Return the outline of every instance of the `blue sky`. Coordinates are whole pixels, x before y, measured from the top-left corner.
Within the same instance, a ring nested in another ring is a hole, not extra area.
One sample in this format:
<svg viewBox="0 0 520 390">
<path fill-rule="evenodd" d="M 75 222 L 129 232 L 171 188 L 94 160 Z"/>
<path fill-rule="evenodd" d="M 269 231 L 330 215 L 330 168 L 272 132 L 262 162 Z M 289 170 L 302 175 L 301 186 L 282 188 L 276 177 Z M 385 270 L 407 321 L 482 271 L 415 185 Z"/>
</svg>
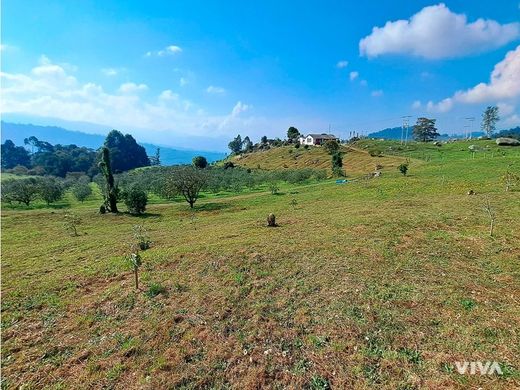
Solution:
<svg viewBox="0 0 520 390">
<path fill-rule="evenodd" d="M 442 132 L 462 132 L 468 116 L 476 116 L 475 130 L 484 107 L 490 104 L 499 104 L 502 120 L 498 127 L 520 126 L 520 5 L 518 1 L 448 1 L 440 3 L 422 1 L 308 2 L 278 1 L 246 2 L 180 1 L 35 1 L 3 0 L 2 5 L 2 114 L 4 118 L 46 123 L 65 121 L 91 123 L 94 131 L 114 127 L 137 135 L 140 139 L 164 144 L 222 149 L 234 134 L 250 135 L 255 141 L 263 134 L 283 137 L 288 126 L 295 126 L 303 132 L 320 132 L 329 130 L 345 138 L 351 131 L 366 132 L 400 125 L 402 115 L 435 117 Z"/>
</svg>

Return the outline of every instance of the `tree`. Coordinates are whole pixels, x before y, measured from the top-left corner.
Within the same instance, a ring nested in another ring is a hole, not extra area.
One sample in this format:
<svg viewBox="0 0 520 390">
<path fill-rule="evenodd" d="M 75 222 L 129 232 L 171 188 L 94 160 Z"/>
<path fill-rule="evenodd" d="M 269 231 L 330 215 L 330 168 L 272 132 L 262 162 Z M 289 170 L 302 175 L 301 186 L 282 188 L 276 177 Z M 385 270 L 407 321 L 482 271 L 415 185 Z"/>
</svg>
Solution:
<svg viewBox="0 0 520 390">
<path fill-rule="evenodd" d="M 486 133 L 489 138 L 496 129 L 496 123 L 500 120 L 499 113 L 498 115 L 499 110 L 497 106 L 488 106 L 482 115 L 481 129 Z"/>
<path fill-rule="evenodd" d="M 208 163 L 206 158 L 202 156 L 197 156 L 192 159 L 192 163 L 194 167 L 201 169 L 203 169 L 207 167 Z"/>
<path fill-rule="evenodd" d="M 233 154 L 238 154 L 241 152 L 242 148 L 242 140 L 240 135 L 237 135 L 228 145 L 229 148 Z"/>
<path fill-rule="evenodd" d="M 268 142 L 268 140 L 267 135 L 266 137 L 265 135 L 261 137 L 261 143 L 262 145 L 266 145 Z"/>
<path fill-rule="evenodd" d="M 147 202 L 148 200 L 147 193 L 137 185 L 133 184 L 130 188 L 123 192 L 124 200 L 129 212 L 132 214 L 139 214 L 143 213 L 146 209 Z"/>
<path fill-rule="evenodd" d="M 102 159 L 99 164 L 99 168 L 105 179 L 105 189 L 103 192 L 105 209 L 113 213 L 118 213 L 117 204 L 117 198 L 118 192 L 112 172 L 110 157 L 110 153 L 109 148 L 105 146 L 102 149 Z"/>
<path fill-rule="evenodd" d="M 335 140 L 327 140 L 323 145 L 323 146 L 331 156 L 339 152 L 340 147 L 339 143 Z"/>
<path fill-rule="evenodd" d="M 413 127 L 413 134 L 415 139 L 419 141 L 426 142 L 431 141 L 439 136 L 437 129 L 435 125 L 436 120 L 423 117 L 418 118 L 416 123 Z"/>
<path fill-rule="evenodd" d="M 73 195 L 78 201 L 83 202 L 92 194 L 92 190 L 90 185 L 88 183 L 78 182 L 73 186 L 71 191 Z"/>
<path fill-rule="evenodd" d="M 332 161 L 332 170 L 334 175 L 339 176 L 344 176 L 344 173 L 342 169 L 343 165 L 343 161 L 341 152 L 337 152 L 333 154 L 331 159 Z"/>
<path fill-rule="evenodd" d="M 246 136 L 243 141 L 242 144 L 242 150 L 247 153 L 252 151 L 253 149 L 253 144 L 248 136 Z"/>
<path fill-rule="evenodd" d="M 19 165 L 27 167 L 31 167 L 30 161 L 30 157 L 28 152 L 25 148 L 21 146 L 17 147 L 11 140 L 6 140 L 1 146 L 1 165 L 2 169 L 9 169 Z"/>
<path fill-rule="evenodd" d="M 1 185 L 1 189 L 2 201 L 9 202 L 18 202 L 27 206 L 29 206 L 31 202 L 37 198 L 39 194 L 38 181 L 34 178 L 28 178 L 26 179 L 12 179 L 3 181 Z"/>
<path fill-rule="evenodd" d="M 63 197 L 64 193 L 64 189 L 61 183 L 54 178 L 50 177 L 46 177 L 38 180 L 38 191 L 41 198 L 49 205 L 59 200 Z"/>
<path fill-rule="evenodd" d="M 407 163 L 403 163 L 398 166 L 398 169 L 402 175 L 406 176 L 407 175 L 408 169 L 409 164 Z"/>
<path fill-rule="evenodd" d="M 300 136 L 300 133 L 297 128 L 291 126 L 287 131 L 287 136 L 288 140 L 292 141 L 296 141 Z"/>
<path fill-rule="evenodd" d="M 199 193 L 206 183 L 208 178 L 205 171 L 191 166 L 185 166 L 174 170 L 167 184 L 170 193 L 181 194 L 191 207 L 189 208 L 193 208 L 195 203 L 199 196 Z"/>
<path fill-rule="evenodd" d="M 143 146 L 139 145 L 133 137 L 129 134 L 124 135 L 120 132 L 116 130 L 112 130 L 107 136 L 105 140 L 104 147 L 109 149 L 112 162 L 112 168 L 113 172 L 122 172 L 136 168 L 150 165 L 150 161 Z"/>
</svg>

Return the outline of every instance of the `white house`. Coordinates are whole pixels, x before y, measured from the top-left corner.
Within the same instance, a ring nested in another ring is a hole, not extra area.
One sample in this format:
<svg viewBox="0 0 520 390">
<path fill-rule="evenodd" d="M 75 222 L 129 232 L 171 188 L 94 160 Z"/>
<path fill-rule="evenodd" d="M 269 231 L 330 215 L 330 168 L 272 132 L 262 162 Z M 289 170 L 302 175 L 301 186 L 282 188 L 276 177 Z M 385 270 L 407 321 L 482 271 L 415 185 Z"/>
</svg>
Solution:
<svg viewBox="0 0 520 390">
<path fill-rule="evenodd" d="M 329 140 L 334 140 L 339 141 L 339 138 L 331 134 L 327 134 L 324 133 L 320 134 L 308 134 L 307 136 L 303 136 L 299 138 L 299 140 L 300 144 L 305 145 L 313 145 L 311 146 L 321 145 L 325 142 Z"/>
</svg>

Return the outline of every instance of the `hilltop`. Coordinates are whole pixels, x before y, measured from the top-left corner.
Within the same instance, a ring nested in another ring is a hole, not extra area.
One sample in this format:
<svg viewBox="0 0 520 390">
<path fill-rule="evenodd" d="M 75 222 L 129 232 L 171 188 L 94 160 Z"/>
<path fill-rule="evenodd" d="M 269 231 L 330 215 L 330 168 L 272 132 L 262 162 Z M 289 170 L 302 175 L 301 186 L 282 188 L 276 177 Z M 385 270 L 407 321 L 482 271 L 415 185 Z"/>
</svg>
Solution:
<svg viewBox="0 0 520 390">
<path fill-rule="evenodd" d="M 293 146 L 282 146 L 264 150 L 230 157 L 229 160 L 235 164 L 246 168 L 270 170 L 311 168 L 316 169 L 324 169 L 331 173 L 331 157 L 323 147 L 296 148 Z M 348 178 L 350 177 L 375 171 L 378 164 L 383 167 L 378 169 L 383 171 L 394 170 L 400 164 L 405 161 L 405 158 L 394 156 L 380 156 L 382 157 L 371 156 L 368 151 L 362 149 L 355 146 L 348 146 L 342 145 L 341 150 L 343 154 L 343 165 Z"/>
</svg>

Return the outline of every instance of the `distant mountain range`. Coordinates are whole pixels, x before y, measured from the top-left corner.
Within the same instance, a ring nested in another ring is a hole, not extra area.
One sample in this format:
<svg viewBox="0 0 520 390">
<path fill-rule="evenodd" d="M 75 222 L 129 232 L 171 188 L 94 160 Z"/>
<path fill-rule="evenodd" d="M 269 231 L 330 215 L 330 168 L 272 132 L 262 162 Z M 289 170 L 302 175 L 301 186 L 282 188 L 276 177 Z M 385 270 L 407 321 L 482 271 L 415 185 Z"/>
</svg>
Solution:
<svg viewBox="0 0 520 390">
<path fill-rule="evenodd" d="M 46 141 L 52 144 L 60 144 L 64 145 L 73 144 L 90 148 L 97 149 L 103 145 L 106 136 L 95 134 L 88 134 L 83 132 L 70 130 L 61 127 L 51 126 L 43 126 L 28 124 L 21 124 L 1 121 L 1 143 L 10 138 L 18 146 L 24 145 L 24 139 L 29 137 L 34 136 L 40 140 Z M 221 160 L 227 155 L 221 152 L 213 152 L 185 149 L 179 149 L 146 143 L 138 143 L 144 147 L 149 156 L 154 156 L 158 146 L 160 150 L 161 165 L 170 165 L 191 163 L 193 157 L 201 155 L 205 157 L 210 162 Z"/>
<path fill-rule="evenodd" d="M 368 138 L 378 138 L 394 140 L 399 140 L 403 137 L 406 137 L 406 128 L 403 134 L 403 127 L 395 127 L 393 128 L 386 128 L 382 130 L 368 134 Z M 461 134 L 454 134 L 450 135 L 446 134 L 442 134 L 437 138 L 441 140 L 446 139 L 461 138 L 465 138 L 465 136 Z M 408 131 L 408 139 L 413 139 L 413 135 L 412 133 L 413 129 L 411 125 Z M 477 137 L 485 134 L 479 131 L 472 132 L 472 137 Z"/>
</svg>

